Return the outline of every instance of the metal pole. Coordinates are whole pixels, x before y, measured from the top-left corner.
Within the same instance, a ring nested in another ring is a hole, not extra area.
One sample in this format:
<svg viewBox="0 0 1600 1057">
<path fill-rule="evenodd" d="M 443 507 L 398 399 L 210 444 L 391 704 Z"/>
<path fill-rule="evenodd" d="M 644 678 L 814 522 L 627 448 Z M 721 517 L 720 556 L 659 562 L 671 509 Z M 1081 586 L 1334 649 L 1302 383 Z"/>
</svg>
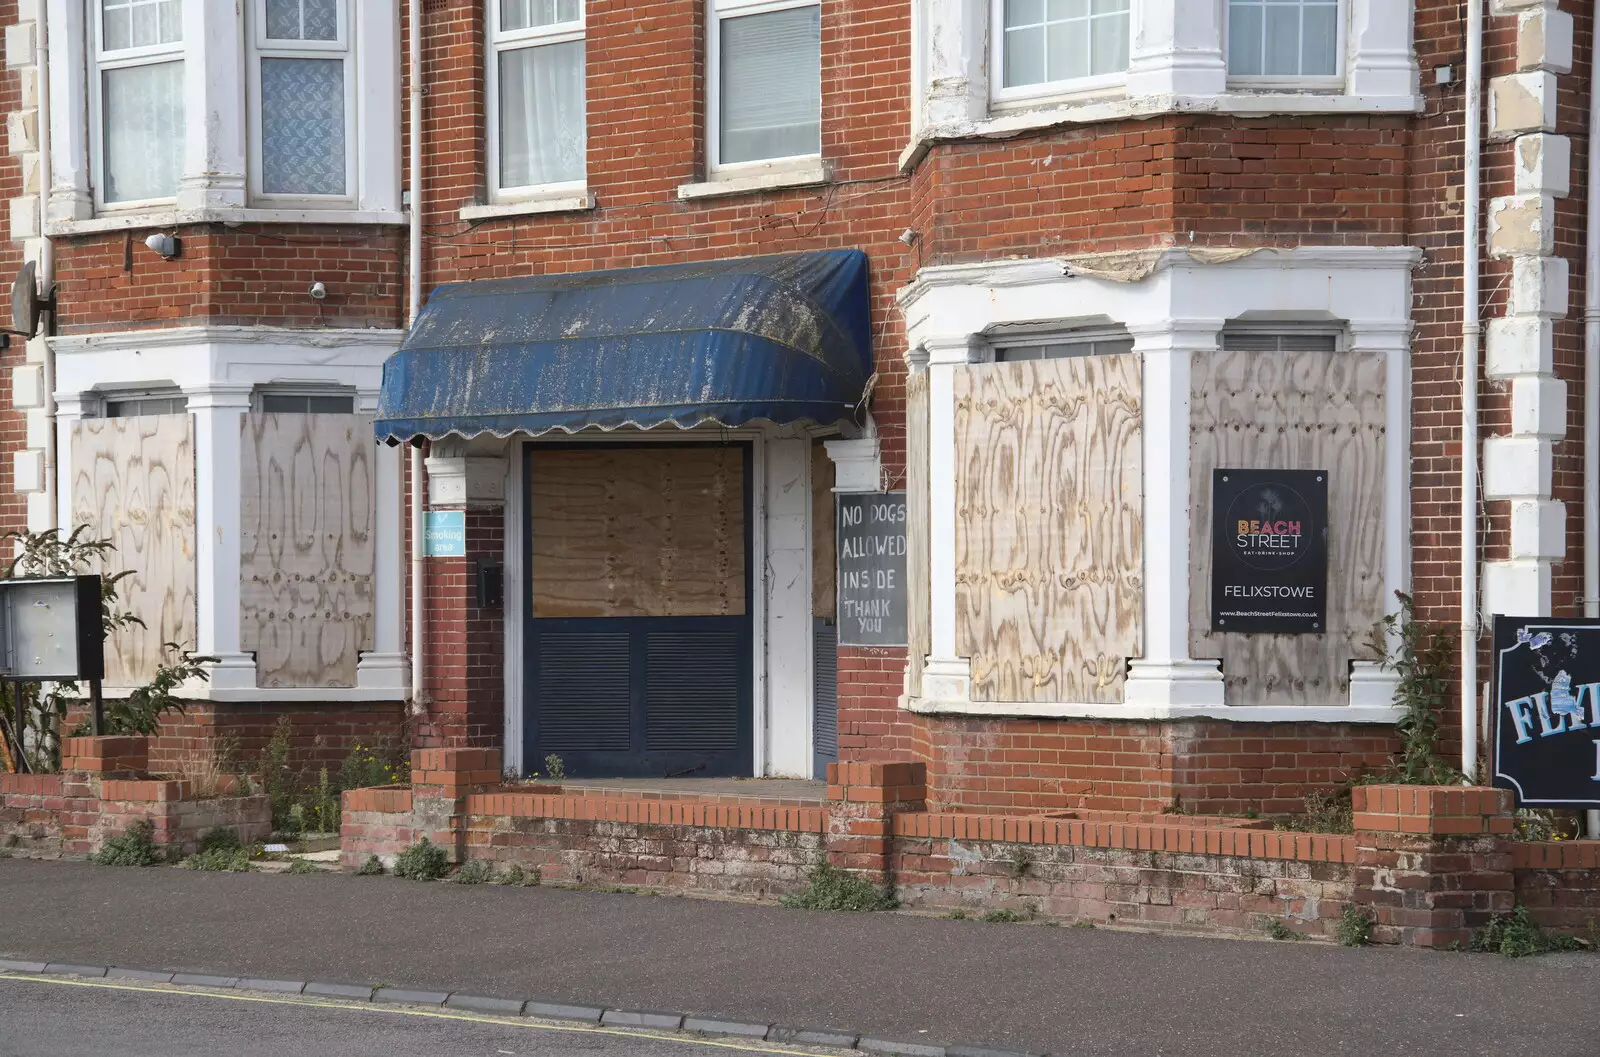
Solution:
<svg viewBox="0 0 1600 1057">
<path fill-rule="evenodd" d="M 16 770 L 19 775 L 29 769 L 26 754 L 26 740 L 25 735 L 26 711 L 23 695 L 23 685 L 19 680 L 11 683 L 15 704 L 14 740 L 16 753 Z"/>
<path fill-rule="evenodd" d="M 98 677 L 91 677 L 90 682 L 90 689 L 92 713 L 92 733 L 96 736 L 104 735 L 104 712 L 102 690 L 102 680 Z"/>
</svg>

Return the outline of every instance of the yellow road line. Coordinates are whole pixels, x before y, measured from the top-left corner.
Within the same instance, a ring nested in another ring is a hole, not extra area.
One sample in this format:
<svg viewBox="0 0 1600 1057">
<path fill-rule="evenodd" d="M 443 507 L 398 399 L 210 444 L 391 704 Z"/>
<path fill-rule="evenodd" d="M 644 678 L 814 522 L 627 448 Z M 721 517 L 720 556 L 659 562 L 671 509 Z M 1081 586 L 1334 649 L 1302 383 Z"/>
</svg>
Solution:
<svg viewBox="0 0 1600 1057">
<path fill-rule="evenodd" d="M 408 1016 L 512 1027 L 536 1031 L 584 1033 L 636 1038 L 718 1048 L 748 1053 L 785 1055 L 789 1057 L 833 1057 L 815 1052 L 618 1029 L 575 1025 L 558 1025 L 532 1020 L 471 1013 L 342 1002 L 302 996 L 271 997 L 262 995 L 224 993 L 219 991 L 190 989 L 181 985 L 143 985 L 136 983 L 111 983 L 100 980 L 18 973 L 0 973 L 0 982 L 18 981 L 84 988 L 151 993 L 159 995 L 217 999 L 366 1013 Z"/>
</svg>

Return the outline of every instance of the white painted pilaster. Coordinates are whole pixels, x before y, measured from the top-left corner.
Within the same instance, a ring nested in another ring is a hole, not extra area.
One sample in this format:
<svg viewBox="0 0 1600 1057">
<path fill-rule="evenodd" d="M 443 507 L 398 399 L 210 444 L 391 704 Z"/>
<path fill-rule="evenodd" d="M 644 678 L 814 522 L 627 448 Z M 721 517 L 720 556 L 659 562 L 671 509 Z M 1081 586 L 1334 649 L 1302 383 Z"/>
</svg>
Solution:
<svg viewBox="0 0 1600 1057">
<path fill-rule="evenodd" d="M 1129 325 L 1143 368 L 1143 449 L 1145 489 L 1143 513 L 1144 581 L 1144 655 L 1131 661 L 1124 699 L 1128 705 L 1224 706 L 1224 683 L 1219 661 L 1189 658 L 1189 527 L 1192 514 L 1190 472 L 1190 398 L 1191 356 L 1196 352 L 1213 352 L 1224 320 Z"/>
<path fill-rule="evenodd" d="M 218 382 L 184 389 L 194 421 L 196 504 L 197 653 L 218 658 L 208 666 L 211 687 L 217 690 L 254 689 L 256 685 L 255 659 L 241 649 L 240 583 L 242 560 L 240 515 L 241 503 L 242 428 L 251 404 L 251 386 Z"/>
<path fill-rule="evenodd" d="M 184 145 L 184 165 L 177 196 L 177 208 L 243 207 L 246 203 L 245 164 L 246 122 L 240 120 L 245 111 L 246 56 L 238 11 L 232 4 L 191 2 L 184 5 L 184 87 L 187 118 Z"/>
<path fill-rule="evenodd" d="M 1130 64 L 1127 76 L 1128 95 L 1220 95 L 1226 91 L 1227 75 L 1224 53 L 1222 0 L 1145 0 L 1132 6 Z"/>
<path fill-rule="evenodd" d="M 971 659 L 958 655 L 956 639 L 956 457 L 954 379 L 957 371 L 981 359 L 986 347 L 978 334 L 930 336 L 922 342 L 927 354 L 929 382 L 929 440 L 930 654 L 923 672 L 923 698 L 930 700 L 969 701 L 971 690 Z"/>
<path fill-rule="evenodd" d="M 80 0 L 48 0 L 47 15 L 49 22 L 49 79 L 51 110 L 51 191 L 47 221 L 51 223 L 89 219 L 93 214 L 87 117 L 88 105 L 86 73 L 87 49 L 86 5 Z"/>
<path fill-rule="evenodd" d="M 403 447 L 375 443 L 375 479 L 374 483 L 375 525 L 374 604 L 373 650 L 362 654 L 357 665 L 357 685 L 362 688 L 395 690 L 403 693 L 409 688 L 409 670 L 403 642 L 404 585 L 406 572 L 402 543 L 402 467 Z M 359 408 L 363 413 L 372 413 L 376 409 L 377 390 L 367 390 L 358 394 Z"/>
<path fill-rule="evenodd" d="M 922 7 L 918 28 L 926 39 L 916 43 L 922 46 L 920 98 L 921 119 L 924 124 L 956 124 L 981 120 L 987 116 L 990 89 L 987 64 L 989 7 L 987 0 L 916 0 Z"/>
<path fill-rule="evenodd" d="M 1414 5 L 1393 0 L 1351 0 L 1347 56 L 1348 65 L 1347 92 L 1360 96 L 1415 96 L 1419 90 L 1419 71 L 1414 52 L 1413 33 Z"/>
<path fill-rule="evenodd" d="M 803 436 L 768 439 L 764 446 L 765 475 L 764 490 L 767 584 L 766 631 L 766 777 L 811 777 L 813 749 L 810 511 L 810 439 Z"/>
</svg>

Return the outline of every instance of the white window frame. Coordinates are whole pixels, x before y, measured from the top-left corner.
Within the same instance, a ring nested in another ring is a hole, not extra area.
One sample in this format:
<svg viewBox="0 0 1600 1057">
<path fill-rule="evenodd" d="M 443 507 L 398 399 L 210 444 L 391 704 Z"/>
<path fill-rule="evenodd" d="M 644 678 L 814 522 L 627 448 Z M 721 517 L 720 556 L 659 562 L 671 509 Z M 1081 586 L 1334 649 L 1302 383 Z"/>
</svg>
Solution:
<svg viewBox="0 0 1600 1057">
<path fill-rule="evenodd" d="M 811 7 L 822 8 L 821 0 L 707 0 L 706 153 L 708 173 L 714 179 L 730 180 L 743 175 L 778 169 L 814 166 L 821 160 L 821 136 L 819 132 L 819 150 L 812 153 L 725 164 L 720 161 L 721 86 L 720 81 L 720 50 L 721 24 L 724 19 Z M 823 114 L 819 108 L 819 127 Z"/>
<path fill-rule="evenodd" d="M 111 404 L 129 401 L 162 400 L 184 400 L 184 410 L 180 412 L 166 412 L 170 414 L 188 414 L 187 395 L 178 386 L 148 386 L 150 387 L 103 390 L 96 392 L 94 408 L 99 418 L 107 419 L 112 418 Z M 114 416 L 121 418 L 147 416 Z"/>
<path fill-rule="evenodd" d="M 94 209 L 97 213 L 118 214 L 142 212 L 174 203 L 177 195 L 161 198 L 108 202 L 104 198 L 107 183 L 103 120 L 104 71 L 171 62 L 185 64 L 189 61 L 184 38 L 172 43 L 124 49 L 109 52 L 105 51 L 103 0 L 87 0 L 85 16 L 93 24 L 87 27 L 91 42 L 87 96 L 89 105 L 88 126 L 91 165 L 90 174 Z M 182 156 L 187 146 L 181 137 L 172 147 Z"/>
<path fill-rule="evenodd" d="M 500 30 L 500 0 L 487 0 L 487 31 L 485 93 L 487 180 L 490 202 L 496 204 L 584 194 L 588 185 L 586 159 L 584 179 L 507 187 L 500 186 L 501 162 L 501 127 L 499 69 L 501 55 L 505 52 L 524 48 L 586 41 L 587 0 L 579 0 L 579 14 L 577 20 L 518 30 Z M 585 119 L 587 123 L 587 87 L 588 53 L 585 44 Z"/>
<path fill-rule="evenodd" d="M 357 84 L 359 77 L 350 0 L 336 0 L 337 36 L 334 41 L 308 40 L 276 40 L 266 37 L 266 0 L 249 0 L 247 11 L 247 111 L 249 134 L 247 149 L 250 204 L 270 208 L 351 209 L 357 202 L 359 191 L 357 156 L 361 148 L 357 118 Z M 345 193 L 341 195 L 269 194 L 264 189 L 263 166 L 264 155 L 261 68 L 264 58 L 300 59 L 339 59 L 344 63 L 345 171 Z"/>
<path fill-rule="evenodd" d="M 1245 320 L 1227 322 L 1218 333 L 1217 346 L 1218 351 L 1236 351 L 1226 349 L 1227 338 L 1232 335 L 1266 335 L 1283 338 L 1297 337 L 1333 339 L 1333 351 L 1342 352 L 1348 350 L 1348 329 L 1339 323 L 1331 322 L 1312 322 Z"/>
<path fill-rule="evenodd" d="M 1133 342 L 1133 336 L 1126 327 L 1119 325 L 1073 327 L 1044 330 L 1030 329 L 1010 334 L 1003 330 L 992 331 L 985 335 L 991 362 L 1030 362 L 1025 360 L 1000 360 L 1001 351 L 1023 348 L 1078 345 L 1089 346 L 1109 342 Z M 1104 355 L 1104 353 L 1087 352 L 1074 355 Z"/>
<path fill-rule="evenodd" d="M 1123 87 L 1126 83 L 1127 67 L 1114 73 L 1010 87 L 1004 85 L 1005 17 L 1004 8 L 1006 0 L 987 0 L 989 6 L 990 100 L 995 110 L 1004 110 L 1009 106 L 1036 104 L 1042 101 L 1068 101 L 1108 94 Z M 1129 0 L 1128 20 L 1129 24 L 1130 63 L 1131 57 L 1137 0 Z"/>
<path fill-rule="evenodd" d="M 272 384 L 265 386 L 256 386 L 251 395 L 251 410 L 257 414 L 357 414 L 360 409 L 359 395 L 354 388 L 341 386 Z M 267 412 L 265 405 L 268 397 L 313 398 L 339 398 L 350 400 L 350 410 L 343 412 Z"/>
<path fill-rule="evenodd" d="M 1337 0 L 1335 53 L 1336 71 L 1331 75 L 1288 76 L 1284 75 L 1235 75 L 1228 66 L 1227 81 L 1229 87 L 1250 90 L 1274 90 L 1328 92 L 1345 92 L 1350 61 L 1347 54 L 1351 8 L 1351 0 Z M 1231 40 L 1231 24 L 1232 0 L 1224 0 L 1222 38 L 1225 66 L 1229 59 L 1229 44 Z"/>
</svg>

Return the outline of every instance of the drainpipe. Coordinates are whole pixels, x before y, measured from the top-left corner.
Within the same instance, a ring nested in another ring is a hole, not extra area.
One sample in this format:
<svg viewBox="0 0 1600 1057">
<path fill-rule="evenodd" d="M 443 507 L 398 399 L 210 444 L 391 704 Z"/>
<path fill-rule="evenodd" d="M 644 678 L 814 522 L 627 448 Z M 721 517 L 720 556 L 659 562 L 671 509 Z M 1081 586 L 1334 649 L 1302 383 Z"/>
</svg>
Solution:
<svg viewBox="0 0 1600 1057">
<path fill-rule="evenodd" d="M 410 197 L 408 331 L 415 323 L 421 308 L 423 253 L 423 167 L 422 0 L 409 0 L 408 12 L 411 34 L 409 57 L 409 177 Z M 424 538 L 425 506 L 425 470 L 422 448 L 413 444 L 410 448 L 411 616 L 411 695 L 414 715 L 425 711 L 425 583 Z"/>
<path fill-rule="evenodd" d="M 40 299 L 48 299 L 52 295 L 54 263 L 53 245 L 46 231 L 50 190 L 52 183 L 50 97 L 47 15 L 41 6 L 36 23 L 37 114 L 36 121 L 39 152 L 38 197 L 40 246 L 37 266 L 37 288 Z M 48 339 L 48 332 L 54 326 L 53 311 L 45 334 L 42 366 L 46 428 L 43 468 L 47 515 L 46 529 L 59 528 L 56 422 L 57 408 L 54 392 L 56 385 L 55 353 Z"/>
<path fill-rule="evenodd" d="M 1462 323 L 1463 357 L 1461 441 L 1462 445 L 1460 553 L 1461 596 L 1460 605 L 1462 772 L 1470 776 L 1478 771 L 1478 681 L 1477 648 L 1478 614 L 1477 579 L 1479 438 L 1478 433 L 1478 396 L 1480 319 L 1479 302 L 1479 235 L 1481 144 L 1483 9 L 1482 0 L 1468 0 L 1466 35 L 1462 292 L 1463 296 Z"/>
<path fill-rule="evenodd" d="M 1595 177 L 1596 167 L 1600 165 L 1600 85 L 1591 66 L 1587 184 L 1587 226 L 1585 250 L 1585 311 L 1584 422 L 1584 612 L 1587 617 L 1600 616 L 1600 180 Z M 1586 815 L 1589 838 L 1600 838 L 1600 811 L 1590 810 Z M 1595 25 L 1600 25 L 1600 0 L 1594 6 Z M 1594 56 L 1600 59 L 1600 48 Z"/>
</svg>

